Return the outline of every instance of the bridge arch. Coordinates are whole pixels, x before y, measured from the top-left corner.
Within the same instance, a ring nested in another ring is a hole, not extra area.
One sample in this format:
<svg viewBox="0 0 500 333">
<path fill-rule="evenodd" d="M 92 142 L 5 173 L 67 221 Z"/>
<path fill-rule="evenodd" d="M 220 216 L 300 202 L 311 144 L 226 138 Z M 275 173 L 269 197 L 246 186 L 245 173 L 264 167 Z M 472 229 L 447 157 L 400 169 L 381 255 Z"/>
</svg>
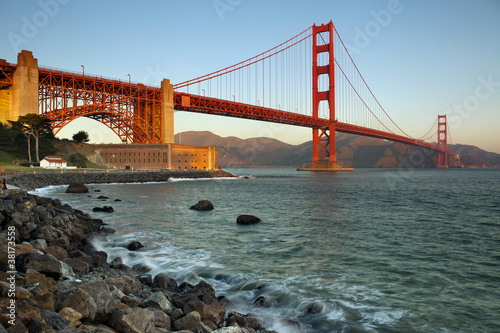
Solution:
<svg viewBox="0 0 500 333">
<path fill-rule="evenodd" d="M 145 143 L 158 141 L 157 135 L 150 124 L 144 119 L 130 110 L 116 106 L 112 106 L 104 104 L 93 104 L 89 105 L 81 105 L 73 107 L 56 110 L 44 113 L 43 116 L 52 120 L 53 124 L 53 131 L 56 136 L 66 125 L 77 119 L 84 117 L 95 120 L 103 124 L 116 134 L 122 142 L 135 143 Z"/>
</svg>

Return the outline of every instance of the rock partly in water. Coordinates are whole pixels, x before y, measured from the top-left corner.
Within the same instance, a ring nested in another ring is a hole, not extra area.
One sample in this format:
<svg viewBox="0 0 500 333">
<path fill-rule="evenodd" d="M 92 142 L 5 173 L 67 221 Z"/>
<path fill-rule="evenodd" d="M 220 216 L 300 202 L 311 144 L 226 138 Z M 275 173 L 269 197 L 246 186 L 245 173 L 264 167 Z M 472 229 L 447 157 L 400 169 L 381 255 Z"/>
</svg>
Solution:
<svg viewBox="0 0 500 333">
<path fill-rule="evenodd" d="M 243 215 L 238 216 L 237 220 L 237 224 L 244 225 L 250 225 L 259 223 L 261 220 L 260 218 L 256 217 L 257 216 L 243 214 Z"/>
<path fill-rule="evenodd" d="M 89 190 L 87 186 L 80 182 L 71 182 L 66 190 L 66 193 L 89 193 Z"/>
<path fill-rule="evenodd" d="M 213 210 L 214 208 L 213 204 L 208 200 L 200 200 L 198 203 L 190 207 L 190 209 L 201 211 L 206 211 Z"/>
<path fill-rule="evenodd" d="M 137 241 L 133 241 L 127 245 L 127 249 L 130 251 L 134 251 L 139 250 L 139 249 L 144 247 L 144 246 L 141 242 Z"/>
<path fill-rule="evenodd" d="M 114 212 L 114 209 L 110 206 L 105 206 L 101 207 L 94 207 L 92 210 L 92 211 L 97 212 L 105 212 L 109 213 Z"/>
</svg>

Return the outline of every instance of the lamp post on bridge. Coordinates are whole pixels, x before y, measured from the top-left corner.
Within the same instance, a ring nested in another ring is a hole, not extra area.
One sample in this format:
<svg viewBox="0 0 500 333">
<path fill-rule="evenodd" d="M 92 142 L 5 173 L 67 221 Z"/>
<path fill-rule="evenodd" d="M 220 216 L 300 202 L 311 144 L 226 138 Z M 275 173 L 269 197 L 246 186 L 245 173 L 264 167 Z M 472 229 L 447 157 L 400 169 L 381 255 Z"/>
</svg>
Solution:
<svg viewBox="0 0 500 333">
<path fill-rule="evenodd" d="M 81 65 L 82 69 L 82 76 L 84 76 L 84 65 Z"/>
<path fill-rule="evenodd" d="M 129 78 L 129 86 L 131 83 L 131 75 L 129 74 L 127 74 Z"/>
</svg>

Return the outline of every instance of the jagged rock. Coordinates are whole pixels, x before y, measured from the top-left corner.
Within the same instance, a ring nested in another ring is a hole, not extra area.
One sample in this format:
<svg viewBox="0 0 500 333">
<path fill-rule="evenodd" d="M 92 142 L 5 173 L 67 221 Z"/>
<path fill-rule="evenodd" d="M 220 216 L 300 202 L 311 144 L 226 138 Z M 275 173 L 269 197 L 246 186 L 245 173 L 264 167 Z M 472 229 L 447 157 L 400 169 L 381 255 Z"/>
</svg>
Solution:
<svg viewBox="0 0 500 333">
<path fill-rule="evenodd" d="M 87 292 L 80 288 L 76 288 L 67 292 L 58 293 L 56 296 L 57 299 L 56 304 L 57 302 L 56 310 L 61 310 L 64 308 L 68 307 L 72 308 L 82 314 L 82 318 L 87 319 L 93 320 L 95 318 L 97 311 L 97 306 L 94 300 Z"/>
<path fill-rule="evenodd" d="M 169 316 L 171 320 L 171 324 L 172 323 L 176 321 L 184 316 L 184 314 L 182 310 L 178 308 L 177 308 L 170 312 L 169 311 Z"/>
<path fill-rule="evenodd" d="M 142 304 L 143 307 L 149 307 L 159 309 L 164 312 L 173 310 L 174 306 L 169 302 L 165 295 L 161 292 L 155 292 L 149 296 Z"/>
<path fill-rule="evenodd" d="M 125 295 L 121 298 L 121 302 L 125 304 L 129 307 L 132 308 L 139 307 L 142 303 L 142 301 L 140 299 L 133 295 Z"/>
<path fill-rule="evenodd" d="M 109 322 L 111 326 L 115 329 L 120 332 L 135 333 L 155 333 L 154 316 L 153 312 L 146 310 L 136 308 L 132 309 L 130 308 L 116 311 L 111 318 Z"/>
<path fill-rule="evenodd" d="M 142 274 L 135 277 L 144 285 L 151 286 L 153 285 L 152 275 L 150 274 Z"/>
<path fill-rule="evenodd" d="M 194 311 L 187 314 L 186 316 L 179 319 L 174 322 L 174 328 L 178 331 L 183 330 L 187 330 L 191 331 L 195 333 L 208 333 L 213 331 L 203 323 L 202 324 L 200 313 Z"/>
<path fill-rule="evenodd" d="M 244 215 L 239 215 L 236 222 L 241 225 L 247 225 L 256 224 L 260 222 L 261 220 L 260 218 L 256 217 L 257 216 L 242 214 Z"/>
<path fill-rule="evenodd" d="M 49 242 L 63 235 L 62 231 L 51 225 L 46 225 L 41 227 L 40 227 L 35 230 L 31 233 L 32 238 L 44 239 L 48 242 Z"/>
<path fill-rule="evenodd" d="M 154 278 L 154 286 L 171 292 L 175 292 L 178 291 L 178 286 L 176 280 L 170 277 L 167 274 L 163 273 L 159 273 L 161 274 L 157 274 Z"/>
<path fill-rule="evenodd" d="M 66 190 L 66 193 L 88 193 L 89 191 L 88 187 L 82 183 L 78 182 L 71 182 Z"/>
<path fill-rule="evenodd" d="M 45 322 L 42 318 L 33 318 L 28 322 L 27 327 L 27 332 L 31 332 L 50 333 L 55 333 L 55 330 L 47 324 Z M 9 328 L 9 332 L 11 331 Z"/>
<path fill-rule="evenodd" d="M 90 282 L 81 285 L 77 288 L 87 292 L 94 301 L 96 305 L 96 311 L 95 320 L 102 321 L 109 317 L 109 316 L 114 310 L 112 305 L 114 300 L 112 295 L 106 282 L 101 280 L 101 281 Z"/>
<path fill-rule="evenodd" d="M 201 317 L 201 321 L 210 321 L 218 327 L 224 320 L 225 310 L 215 297 L 215 292 L 211 286 L 203 281 L 183 295 L 180 295 L 174 298 L 175 305 L 180 308 L 186 314 L 193 312 L 197 312 Z"/>
<path fill-rule="evenodd" d="M 59 311 L 59 315 L 60 315 L 66 319 L 69 323 L 69 327 L 74 327 L 80 325 L 80 321 L 83 317 L 81 313 L 69 307 L 65 307 Z"/>
<path fill-rule="evenodd" d="M 75 276 L 72 268 L 68 265 L 49 254 L 27 253 L 20 255 L 16 257 L 16 269 L 21 272 L 25 272 L 30 268 L 35 270 L 48 276 L 58 280 L 62 277 L 69 278 L 74 278 Z"/>
<path fill-rule="evenodd" d="M 56 283 L 54 279 L 29 268 L 26 273 L 26 282 L 27 286 L 26 289 L 32 294 L 34 299 L 39 307 L 47 309 L 53 311 L 54 309 L 53 291 L 57 288 L 55 288 Z"/>
<path fill-rule="evenodd" d="M 213 210 L 214 208 L 213 204 L 208 200 L 200 200 L 198 203 L 190 207 L 190 209 L 201 211 L 206 211 Z"/>
<path fill-rule="evenodd" d="M 230 312 L 227 317 L 225 321 L 225 325 L 228 326 L 237 326 L 247 328 L 251 328 L 255 330 L 263 329 L 262 328 L 262 326 L 258 320 L 250 315 L 249 314 L 245 315 L 235 312 Z"/>
<path fill-rule="evenodd" d="M 16 300 L 15 307 L 15 319 L 24 324 L 27 325 L 29 321 L 33 318 L 41 318 L 42 311 L 36 304 L 35 300 L 24 298 L 26 299 L 22 299 Z M 7 308 L 10 304 L 10 298 L 0 298 L 0 308 L 2 311 L 0 314 L 0 318 L 3 322 L 9 320 L 7 316 L 7 310 L 4 314 L 3 310 Z M 17 321 L 16 324 L 17 327 Z"/>
<path fill-rule="evenodd" d="M 104 206 L 102 207 L 95 207 L 91 210 L 94 212 L 104 212 L 109 213 L 114 212 L 114 209 L 110 206 Z"/>
<path fill-rule="evenodd" d="M 35 249 L 43 251 L 47 249 L 48 245 L 45 239 L 36 239 L 30 242 L 30 243 L 33 247 L 33 249 Z"/>
<path fill-rule="evenodd" d="M 55 258 L 59 260 L 63 260 L 68 257 L 68 254 L 66 250 L 58 246 L 49 246 L 45 251 L 46 254 L 50 254 L 51 255 Z"/>
<path fill-rule="evenodd" d="M 142 286 L 139 280 L 133 276 L 129 274 L 124 274 L 124 275 L 118 278 L 112 278 L 106 279 L 106 282 L 110 288 L 110 290 L 113 286 L 114 288 L 122 290 L 125 294 L 129 294 L 137 292 L 141 290 L 142 290 Z"/>
<path fill-rule="evenodd" d="M 171 321 L 169 316 L 164 312 L 160 310 L 156 309 L 148 309 L 153 312 L 154 316 L 154 324 L 156 329 L 159 328 L 164 328 L 168 330 L 171 330 Z"/>
<path fill-rule="evenodd" d="M 141 242 L 137 241 L 133 241 L 127 245 L 127 249 L 130 251 L 135 251 L 139 249 L 144 247 L 144 246 Z"/>
<path fill-rule="evenodd" d="M 64 330 L 64 329 L 69 327 L 70 322 L 62 316 L 59 314 L 52 311 L 46 309 L 42 309 L 42 317 L 47 325 L 57 331 Z"/>
<path fill-rule="evenodd" d="M 13 284 L 15 285 L 14 293 L 14 297 L 10 297 L 9 295 L 11 292 L 11 284 L 7 282 L 3 281 L 0 281 L 0 296 L 2 297 L 6 297 L 18 299 L 25 298 L 30 298 L 34 295 L 26 289 L 17 285 Z"/>
</svg>

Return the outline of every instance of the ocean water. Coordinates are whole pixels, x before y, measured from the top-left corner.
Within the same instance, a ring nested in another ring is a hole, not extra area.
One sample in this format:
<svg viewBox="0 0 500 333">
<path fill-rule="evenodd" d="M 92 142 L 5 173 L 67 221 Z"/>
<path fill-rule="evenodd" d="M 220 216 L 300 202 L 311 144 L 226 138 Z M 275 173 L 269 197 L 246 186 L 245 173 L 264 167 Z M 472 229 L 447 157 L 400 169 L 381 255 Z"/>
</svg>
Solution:
<svg viewBox="0 0 500 333">
<path fill-rule="evenodd" d="M 257 314 L 269 328 L 285 333 L 295 332 L 295 321 L 307 332 L 500 332 L 500 169 L 401 170 L 361 169 L 344 173 L 322 173 L 300 172 L 290 169 L 240 169 L 228 171 L 245 178 L 192 180 L 178 179 L 163 183 L 133 184 L 91 184 L 91 198 L 84 194 L 65 194 L 65 185 L 36 190 L 36 194 L 57 198 L 88 213 L 94 206 L 111 205 L 115 210 L 113 214 L 91 213 L 94 217 L 104 219 L 117 232 L 99 245 L 113 258 L 120 255 L 129 266 L 140 263 L 150 266 L 153 274 L 166 271 L 179 281 L 197 282 L 203 279 L 212 284 L 219 295 L 226 295 L 233 303 L 236 311 Z M 263 220 L 259 225 L 237 226 L 236 219 L 239 214 L 254 214 Z M 210 200 L 216 206 L 212 212 L 198 212 L 188 208 L 202 198 Z M 129 252 L 123 247 L 133 240 L 140 240 L 146 247 L 139 252 Z M 254 301 L 262 295 L 266 300 L 266 307 L 254 306 Z M 99 194 L 111 198 L 104 202 L 96 199 Z M 114 203 L 115 197 L 124 201 Z"/>
</svg>

